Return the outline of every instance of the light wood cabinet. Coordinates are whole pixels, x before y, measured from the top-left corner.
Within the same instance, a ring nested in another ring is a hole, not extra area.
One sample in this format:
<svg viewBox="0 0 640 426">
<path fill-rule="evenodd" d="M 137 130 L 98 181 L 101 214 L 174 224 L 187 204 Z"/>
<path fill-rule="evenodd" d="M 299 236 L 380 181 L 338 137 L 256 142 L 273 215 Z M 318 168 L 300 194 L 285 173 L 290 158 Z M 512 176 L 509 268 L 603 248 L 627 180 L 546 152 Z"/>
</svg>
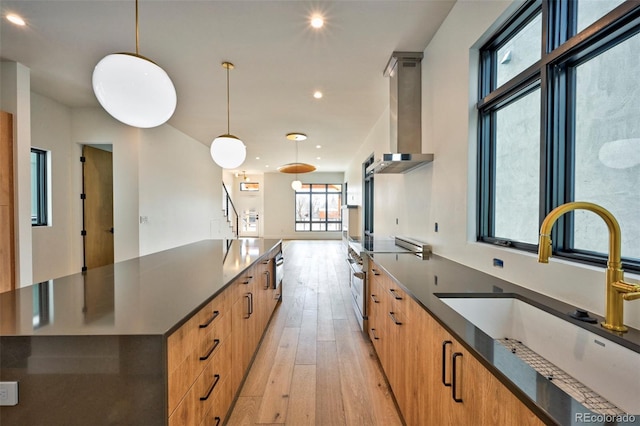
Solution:
<svg viewBox="0 0 640 426">
<path fill-rule="evenodd" d="M 377 330 L 372 340 L 401 412 L 407 425 L 443 424 L 491 426 L 498 424 L 539 425 L 544 424 L 466 349 L 382 270 L 371 261 L 370 274 L 370 294 L 380 301 L 369 304 L 369 337 L 373 336 L 370 328 Z M 385 325 L 385 313 L 388 318 Z"/>
<path fill-rule="evenodd" d="M 388 337 L 387 333 L 387 321 L 385 321 L 385 315 L 387 311 L 387 299 L 384 295 L 384 290 L 380 282 L 380 274 L 374 270 L 369 270 L 369 286 L 370 290 L 369 295 L 369 303 L 367 304 L 368 312 L 368 334 L 378 355 L 379 360 L 383 366 L 387 365 L 388 360 L 387 351 L 388 345 L 386 341 Z"/>
<path fill-rule="evenodd" d="M 169 426 L 198 424 L 204 415 L 206 404 L 214 390 L 221 384 L 219 379 L 211 389 L 206 387 L 213 384 L 215 375 L 224 380 L 230 373 L 230 354 L 231 312 L 227 298 L 228 290 L 219 295 L 193 316 L 175 332 L 170 335 L 167 340 L 168 387 L 168 400 Z"/>
<path fill-rule="evenodd" d="M 279 244 L 265 259 L 252 265 L 223 291 L 167 338 L 168 400 L 169 426 L 219 425 L 223 424 L 233 400 L 244 377 L 277 302 L 273 297 L 273 289 L 267 289 L 272 273 L 272 258 L 280 249 Z"/>
<path fill-rule="evenodd" d="M 232 387 L 235 389 L 239 387 L 252 356 L 257 342 L 256 336 L 257 332 L 257 324 L 255 312 L 256 302 L 256 286 L 255 267 L 251 267 L 245 276 L 233 283 L 236 298 L 233 304 L 232 313 L 233 334 L 232 338 L 233 342 L 234 361 L 233 366 L 233 383 Z"/>
</svg>

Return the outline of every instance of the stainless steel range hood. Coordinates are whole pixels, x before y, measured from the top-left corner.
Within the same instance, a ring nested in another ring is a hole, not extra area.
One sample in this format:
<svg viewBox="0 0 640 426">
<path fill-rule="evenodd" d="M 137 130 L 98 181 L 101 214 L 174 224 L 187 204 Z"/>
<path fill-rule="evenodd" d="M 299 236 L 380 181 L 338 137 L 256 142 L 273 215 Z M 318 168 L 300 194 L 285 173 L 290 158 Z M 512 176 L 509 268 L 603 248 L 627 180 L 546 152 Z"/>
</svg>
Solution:
<svg viewBox="0 0 640 426">
<path fill-rule="evenodd" d="M 384 71 L 384 76 L 390 78 L 390 153 L 384 153 L 378 157 L 374 163 L 367 167 L 366 174 L 377 173 L 404 173 L 424 164 L 433 161 L 433 154 L 422 153 L 421 104 L 421 61 L 423 57 L 423 52 L 393 52 Z"/>
</svg>

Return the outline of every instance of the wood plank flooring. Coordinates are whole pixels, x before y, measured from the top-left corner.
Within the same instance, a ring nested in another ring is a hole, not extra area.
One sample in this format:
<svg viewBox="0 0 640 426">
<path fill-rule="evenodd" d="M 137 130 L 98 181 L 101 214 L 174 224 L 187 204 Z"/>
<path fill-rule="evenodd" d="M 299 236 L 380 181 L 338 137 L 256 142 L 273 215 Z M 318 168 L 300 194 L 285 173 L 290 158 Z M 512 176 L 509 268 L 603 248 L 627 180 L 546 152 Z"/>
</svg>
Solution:
<svg viewBox="0 0 640 426">
<path fill-rule="evenodd" d="M 333 426 L 370 425 L 393 426 L 402 424 L 390 391 L 371 344 L 361 332 L 352 309 L 349 285 L 349 269 L 343 244 L 339 241 L 289 241 L 284 243 L 285 271 L 282 302 L 276 310 L 227 424 L 232 425 L 312 425 Z"/>
</svg>

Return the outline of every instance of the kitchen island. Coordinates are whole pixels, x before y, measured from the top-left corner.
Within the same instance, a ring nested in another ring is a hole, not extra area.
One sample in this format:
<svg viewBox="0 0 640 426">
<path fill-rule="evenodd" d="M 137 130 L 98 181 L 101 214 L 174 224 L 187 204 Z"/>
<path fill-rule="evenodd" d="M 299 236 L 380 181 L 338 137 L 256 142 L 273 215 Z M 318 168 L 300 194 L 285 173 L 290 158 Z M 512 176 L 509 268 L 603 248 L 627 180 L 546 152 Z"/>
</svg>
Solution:
<svg viewBox="0 0 640 426">
<path fill-rule="evenodd" d="M 0 294 L 0 381 L 19 383 L 19 401 L 17 405 L 0 407 L 1 424 L 64 425 L 134 424 L 145 425 L 182 424 L 178 416 L 169 421 L 171 413 L 180 411 L 184 393 L 197 386 L 199 382 L 174 385 L 171 375 L 179 377 L 204 375 L 214 363 L 232 369 L 222 361 L 233 358 L 234 371 L 229 380 L 220 380 L 219 374 L 213 386 L 208 388 L 207 400 L 218 381 L 225 392 L 224 404 L 227 408 L 246 371 L 247 362 L 236 359 L 250 360 L 275 305 L 274 257 L 281 251 L 281 241 L 274 239 L 240 239 L 236 240 L 207 240 L 98 268 Z M 199 332 L 188 329 L 194 323 L 205 338 L 219 332 L 222 337 L 198 359 L 206 362 L 194 373 L 190 363 L 193 354 L 186 352 L 199 344 Z M 251 339 L 246 339 L 244 319 L 251 329 Z M 254 324 L 254 312 L 261 314 Z M 203 409 L 202 417 L 213 410 Z M 217 416 L 224 420 L 225 411 Z M 246 340 L 254 343 L 246 347 Z"/>
<path fill-rule="evenodd" d="M 580 401 L 554 384 L 554 377 L 542 375 L 516 355 L 516 351 L 495 340 L 444 302 L 448 298 L 511 298 L 525 301 L 596 335 L 599 343 L 611 341 L 635 353 L 640 352 L 640 331 L 631 328 L 626 334 L 610 332 L 599 325 L 581 322 L 568 315 L 575 307 L 441 257 L 436 255 L 427 260 L 404 254 L 373 253 L 371 258 L 369 299 L 369 335 L 379 356 L 407 424 L 547 424 L 570 425 L 584 423 L 599 424 L 640 424 L 640 410 L 606 416 L 588 408 Z M 636 392 L 628 391 L 631 406 L 640 407 L 640 397 Z M 583 341 L 572 350 L 579 356 L 590 342 Z M 633 382 L 637 369 L 621 370 Z M 504 419 L 515 412 L 519 413 L 505 423 Z M 492 313 L 484 311 L 480 315 L 490 317 Z M 602 358 L 602 364 L 614 361 Z M 590 314 L 602 322 L 602 317 Z M 622 387 L 621 380 L 613 384 Z M 539 324 L 525 324 L 533 328 Z M 487 388 L 488 380 L 494 383 Z M 546 330 L 553 335 L 555 330 Z"/>
</svg>

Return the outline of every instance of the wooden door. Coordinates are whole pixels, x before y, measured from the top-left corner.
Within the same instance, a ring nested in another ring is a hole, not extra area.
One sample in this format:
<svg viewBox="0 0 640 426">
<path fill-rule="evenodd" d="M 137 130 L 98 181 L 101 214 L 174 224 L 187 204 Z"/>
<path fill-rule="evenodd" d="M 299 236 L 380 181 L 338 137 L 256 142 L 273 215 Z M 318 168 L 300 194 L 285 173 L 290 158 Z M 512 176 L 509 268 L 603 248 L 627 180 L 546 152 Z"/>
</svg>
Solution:
<svg viewBox="0 0 640 426">
<path fill-rule="evenodd" d="M 84 223 L 86 234 L 84 238 L 85 264 L 87 269 L 93 268 L 114 263 L 113 207 L 113 168 L 112 153 L 107 151 L 88 146 L 83 146 L 83 156 L 85 160 L 83 164 L 83 184 L 85 197 L 84 204 Z"/>
<path fill-rule="evenodd" d="M 14 231 L 14 211 L 13 176 L 13 115 L 0 110 L 0 293 L 15 289 L 15 254 Z"/>
</svg>

